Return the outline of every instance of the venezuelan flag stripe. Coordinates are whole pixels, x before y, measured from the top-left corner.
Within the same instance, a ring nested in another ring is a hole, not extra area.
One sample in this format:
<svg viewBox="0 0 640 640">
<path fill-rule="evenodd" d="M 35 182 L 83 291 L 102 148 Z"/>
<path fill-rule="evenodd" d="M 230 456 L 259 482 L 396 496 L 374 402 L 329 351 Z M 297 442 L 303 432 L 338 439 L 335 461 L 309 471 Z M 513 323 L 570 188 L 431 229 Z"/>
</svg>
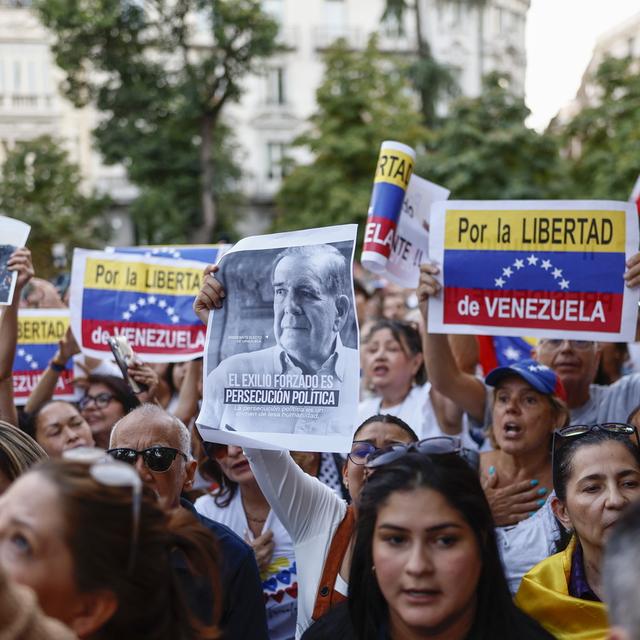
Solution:
<svg viewBox="0 0 640 640">
<path fill-rule="evenodd" d="M 87 257 L 86 262 L 83 283 L 85 289 L 100 289 L 110 291 L 122 291 L 137 292 L 144 291 L 149 294 L 164 295 L 188 295 L 195 296 L 199 292 L 202 269 L 177 265 L 173 267 L 161 264 L 138 262 L 126 262 L 101 258 Z"/>
<path fill-rule="evenodd" d="M 552 328 L 559 330 L 570 330 L 608 333 L 621 331 L 623 294 L 611 293 L 549 292 L 550 291 L 514 290 L 508 291 L 487 289 L 481 290 L 475 289 L 447 287 L 444 292 L 443 300 L 444 308 L 444 321 L 448 323 L 507 327 Z"/>
<path fill-rule="evenodd" d="M 597 290 L 601 292 L 621 294 L 624 290 L 625 253 L 599 253 L 595 256 L 592 252 L 578 253 L 552 252 L 484 251 L 479 255 L 476 251 L 462 250 L 446 250 L 444 254 L 444 269 L 447 287 L 464 287 L 470 289 L 496 289 L 502 291 L 515 291 L 527 288 L 541 291 L 583 293 Z"/>
<path fill-rule="evenodd" d="M 173 325 L 132 322 L 97 320 L 88 320 L 84 319 L 82 323 L 82 339 L 85 346 L 91 349 L 111 353 L 106 339 L 111 336 L 124 335 L 135 352 L 141 355 L 151 353 L 182 354 L 202 353 L 207 329 L 202 324 L 196 325 Z"/>
<path fill-rule="evenodd" d="M 129 291 L 106 291 L 99 289 L 83 289 L 83 320 L 133 321 L 141 323 L 164 324 L 197 325 L 201 324 L 192 309 L 193 296 L 187 295 L 161 295 Z"/>
<path fill-rule="evenodd" d="M 621 210 L 532 210 L 447 210 L 445 228 L 445 248 L 476 251 L 502 249 L 527 251 L 610 252 L 625 252 L 625 212 Z"/>
</svg>

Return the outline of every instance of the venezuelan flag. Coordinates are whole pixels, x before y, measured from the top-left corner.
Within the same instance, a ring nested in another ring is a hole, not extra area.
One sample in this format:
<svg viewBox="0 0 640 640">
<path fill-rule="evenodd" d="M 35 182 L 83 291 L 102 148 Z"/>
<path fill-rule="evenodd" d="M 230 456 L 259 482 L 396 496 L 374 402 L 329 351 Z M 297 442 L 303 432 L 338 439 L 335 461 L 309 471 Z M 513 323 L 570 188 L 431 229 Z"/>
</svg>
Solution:
<svg viewBox="0 0 640 640">
<path fill-rule="evenodd" d="M 72 287 L 72 307 L 77 295 L 81 300 L 80 334 L 83 349 L 99 354 L 111 354 L 107 339 L 111 336 L 124 335 L 134 350 L 146 360 L 159 362 L 190 359 L 203 353 L 206 329 L 192 310 L 193 300 L 199 291 L 202 272 L 202 264 L 175 259 L 153 258 L 136 255 L 117 255 L 112 253 L 75 251 L 73 260 L 83 264 L 74 268 Z"/>
<path fill-rule="evenodd" d="M 567 209 L 457 210 L 452 206 L 446 217 L 443 268 L 445 286 L 443 302 L 443 319 L 445 323 L 521 328 L 523 336 L 530 329 L 589 331 L 595 334 L 621 332 L 624 287 L 625 255 L 625 211 L 604 209 L 574 210 Z"/>
<path fill-rule="evenodd" d="M 17 405 L 24 405 L 58 349 L 58 343 L 64 336 L 69 324 L 69 311 L 65 309 L 20 309 L 18 319 L 18 342 L 12 370 L 14 400 Z M 74 398 L 75 392 L 73 384 L 73 361 L 70 359 L 61 373 L 53 397 L 58 400 L 70 400 Z"/>
</svg>

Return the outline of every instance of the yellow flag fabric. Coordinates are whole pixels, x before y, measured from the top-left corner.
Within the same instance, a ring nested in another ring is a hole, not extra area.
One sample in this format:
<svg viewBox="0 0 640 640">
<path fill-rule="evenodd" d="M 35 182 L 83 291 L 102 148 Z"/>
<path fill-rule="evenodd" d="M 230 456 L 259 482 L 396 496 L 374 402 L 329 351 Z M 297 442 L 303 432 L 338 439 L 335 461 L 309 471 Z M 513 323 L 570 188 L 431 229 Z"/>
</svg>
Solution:
<svg viewBox="0 0 640 640">
<path fill-rule="evenodd" d="M 603 603 L 579 599 L 568 594 L 568 587 L 572 556 L 575 546 L 575 537 L 565 551 L 549 557 L 538 564 L 525 575 L 515 598 L 516 603 L 523 611 L 536 620 L 549 632 L 560 640 L 605 640 L 608 632 L 608 624 L 606 608 Z"/>
</svg>

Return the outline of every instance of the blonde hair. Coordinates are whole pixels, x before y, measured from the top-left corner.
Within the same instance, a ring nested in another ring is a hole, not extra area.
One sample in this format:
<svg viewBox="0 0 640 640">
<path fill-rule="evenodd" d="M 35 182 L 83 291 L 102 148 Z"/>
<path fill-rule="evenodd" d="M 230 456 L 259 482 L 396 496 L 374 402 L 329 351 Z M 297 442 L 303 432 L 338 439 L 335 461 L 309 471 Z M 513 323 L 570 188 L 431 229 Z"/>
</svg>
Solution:
<svg viewBox="0 0 640 640">
<path fill-rule="evenodd" d="M 16 427 L 0 419 L 0 470 L 11 482 L 28 470 L 31 466 L 40 461 L 48 458 L 47 454 L 41 446 L 31 437 Z"/>
</svg>

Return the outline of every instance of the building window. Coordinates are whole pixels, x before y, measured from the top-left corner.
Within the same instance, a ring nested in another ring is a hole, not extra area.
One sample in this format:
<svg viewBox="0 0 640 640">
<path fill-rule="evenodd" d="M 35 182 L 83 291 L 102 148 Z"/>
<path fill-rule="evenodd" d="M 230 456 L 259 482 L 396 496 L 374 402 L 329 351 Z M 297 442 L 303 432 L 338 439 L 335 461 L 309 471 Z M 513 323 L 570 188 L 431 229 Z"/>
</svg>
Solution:
<svg viewBox="0 0 640 640">
<path fill-rule="evenodd" d="M 20 94 L 22 86 L 22 77 L 21 73 L 22 69 L 21 61 L 14 61 L 13 70 L 13 90 L 15 94 Z"/>
<path fill-rule="evenodd" d="M 279 142 L 267 142 L 267 178 L 270 180 L 280 180 L 286 175 L 284 162 L 286 155 L 286 144 Z"/>
<path fill-rule="evenodd" d="M 341 37 L 345 35 L 346 27 L 346 8 L 344 0 L 325 0 L 324 5 L 324 11 L 325 27 L 330 37 L 335 38 Z"/>
<path fill-rule="evenodd" d="M 272 105 L 282 105 L 286 104 L 286 98 L 285 69 L 282 67 L 276 67 L 268 70 L 266 78 L 266 103 Z"/>
</svg>

